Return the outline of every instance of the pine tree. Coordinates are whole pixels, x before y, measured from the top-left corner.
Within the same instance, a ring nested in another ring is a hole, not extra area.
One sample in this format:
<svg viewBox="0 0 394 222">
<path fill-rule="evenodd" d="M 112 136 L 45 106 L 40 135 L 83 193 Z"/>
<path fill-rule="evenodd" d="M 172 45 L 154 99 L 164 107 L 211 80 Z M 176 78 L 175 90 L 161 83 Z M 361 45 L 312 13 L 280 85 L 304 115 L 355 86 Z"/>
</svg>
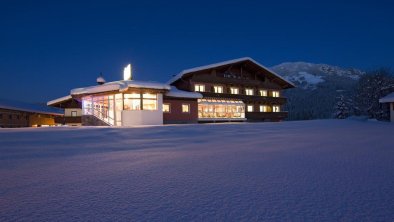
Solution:
<svg viewBox="0 0 394 222">
<path fill-rule="evenodd" d="M 351 112 L 350 106 L 351 104 L 351 100 L 349 99 L 344 99 L 346 98 L 342 95 L 341 95 L 336 99 L 338 100 L 335 107 L 335 118 L 340 119 L 344 119 L 350 116 Z"/>
<path fill-rule="evenodd" d="M 360 78 L 356 90 L 355 102 L 354 111 L 356 115 L 364 115 L 370 118 L 383 119 L 387 119 L 387 112 L 383 108 L 385 106 L 379 103 L 379 98 L 380 98 L 386 95 L 386 89 L 394 86 L 394 78 L 390 71 L 386 69 L 381 69 L 374 71 L 370 72 Z"/>
</svg>

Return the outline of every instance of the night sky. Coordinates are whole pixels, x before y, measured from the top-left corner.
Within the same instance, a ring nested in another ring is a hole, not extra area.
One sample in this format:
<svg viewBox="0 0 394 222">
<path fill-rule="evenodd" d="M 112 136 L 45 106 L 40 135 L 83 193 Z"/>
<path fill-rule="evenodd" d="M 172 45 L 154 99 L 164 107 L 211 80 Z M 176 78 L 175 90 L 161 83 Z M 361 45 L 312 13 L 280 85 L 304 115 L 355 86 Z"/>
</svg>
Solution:
<svg viewBox="0 0 394 222">
<path fill-rule="evenodd" d="M 173 75 L 184 69 L 241 57 L 249 56 L 267 66 L 271 66 L 290 61 L 303 61 L 366 69 L 394 66 L 394 4 L 389 1 L 355 1 L 351 3 L 336 1 L 236 1 L 229 0 L 213 1 L 36 1 L 0 0 L 0 98 L 31 102 L 43 102 L 67 95 L 72 88 L 94 85 L 96 78 L 102 71 L 107 82 L 122 79 L 123 66 L 132 63 L 134 71 L 134 79 L 166 82 Z"/>
</svg>

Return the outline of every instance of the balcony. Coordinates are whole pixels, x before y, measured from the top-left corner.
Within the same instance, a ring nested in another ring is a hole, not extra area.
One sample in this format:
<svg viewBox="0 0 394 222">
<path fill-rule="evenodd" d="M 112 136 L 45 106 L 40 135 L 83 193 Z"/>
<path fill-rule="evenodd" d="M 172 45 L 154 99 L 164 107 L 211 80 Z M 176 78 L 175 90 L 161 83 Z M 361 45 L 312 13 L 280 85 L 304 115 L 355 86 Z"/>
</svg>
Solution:
<svg viewBox="0 0 394 222">
<path fill-rule="evenodd" d="M 288 112 L 246 112 L 245 114 L 246 118 L 250 121 L 279 121 L 284 119 L 287 118 L 288 114 Z"/>
<path fill-rule="evenodd" d="M 65 116 L 59 116 L 55 117 L 55 123 L 58 124 L 74 124 L 81 123 L 82 121 L 81 116 L 77 117 Z"/>
<path fill-rule="evenodd" d="M 254 95 L 234 94 L 219 93 L 207 92 L 200 92 L 204 97 L 217 98 L 221 98 L 236 99 L 241 100 L 245 102 L 254 102 L 269 103 L 281 105 L 285 104 L 287 100 L 287 98 L 283 97 L 276 97 L 262 96 Z"/>
</svg>

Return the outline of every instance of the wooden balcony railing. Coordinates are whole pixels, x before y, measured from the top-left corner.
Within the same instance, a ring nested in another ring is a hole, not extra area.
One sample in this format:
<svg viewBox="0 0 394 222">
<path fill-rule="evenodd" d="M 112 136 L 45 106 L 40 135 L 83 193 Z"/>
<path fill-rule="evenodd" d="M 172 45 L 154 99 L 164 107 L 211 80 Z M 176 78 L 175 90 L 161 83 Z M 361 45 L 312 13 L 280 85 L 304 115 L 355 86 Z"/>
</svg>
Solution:
<svg viewBox="0 0 394 222">
<path fill-rule="evenodd" d="M 246 112 L 245 115 L 248 120 L 265 121 L 278 121 L 287 118 L 288 114 L 288 112 Z"/>
<path fill-rule="evenodd" d="M 55 118 L 55 123 L 58 124 L 76 123 L 81 123 L 82 121 L 81 116 L 77 117 L 72 117 L 62 116 L 58 116 L 56 117 Z"/>
</svg>

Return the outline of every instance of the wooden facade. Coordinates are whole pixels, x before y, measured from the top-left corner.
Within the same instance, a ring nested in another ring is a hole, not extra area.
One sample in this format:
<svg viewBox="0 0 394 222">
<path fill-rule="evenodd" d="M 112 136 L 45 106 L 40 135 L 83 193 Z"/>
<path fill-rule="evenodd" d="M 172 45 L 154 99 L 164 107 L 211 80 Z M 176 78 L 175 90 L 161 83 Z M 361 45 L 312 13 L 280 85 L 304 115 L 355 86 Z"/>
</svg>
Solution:
<svg viewBox="0 0 394 222">
<path fill-rule="evenodd" d="M 163 106 L 168 105 L 169 110 L 167 111 L 163 110 L 163 120 L 164 124 L 170 124 L 191 123 L 197 123 L 198 119 L 198 110 L 197 99 L 185 98 L 164 97 L 163 102 Z M 189 108 L 188 112 L 182 110 L 182 105 L 186 105 L 190 107 Z"/>
<path fill-rule="evenodd" d="M 242 100 L 247 108 L 253 107 L 252 111 L 246 109 L 245 115 L 248 121 L 279 121 L 287 118 L 287 112 L 283 111 L 283 106 L 287 100 L 283 95 L 282 90 L 295 87 L 293 85 L 276 74 L 249 59 L 245 59 L 233 63 L 223 64 L 216 66 L 208 66 L 207 68 L 193 69 L 184 73 L 177 79 L 170 83 L 181 90 L 190 91 L 196 91 L 195 85 L 204 85 L 203 90 L 197 90 L 202 94 L 204 98 L 230 99 Z M 267 106 L 269 111 L 260 111 L 260 106 Z M 239 92 L 236 94 L 231 92 L 231 88 L 236 88 Z M 222 92 L 215 92 L 215 87 L 221 87 Z M 260 89 L 267 93 L 266 95 L 260 95 Z M 279 107 L 279 110 L 273 109 Z"/>
<path fill-rule="evenodd" d="M 31 127 L 50 126 L 55 125 L 55 118 L 59 116 L 60 115 L 54 115 L 43 113 L 35 112 L 31 112 L 15 109 L 6 109 L 0 108 L 0 128 L 12 128 L 27 127 Z"/>
</svg>

